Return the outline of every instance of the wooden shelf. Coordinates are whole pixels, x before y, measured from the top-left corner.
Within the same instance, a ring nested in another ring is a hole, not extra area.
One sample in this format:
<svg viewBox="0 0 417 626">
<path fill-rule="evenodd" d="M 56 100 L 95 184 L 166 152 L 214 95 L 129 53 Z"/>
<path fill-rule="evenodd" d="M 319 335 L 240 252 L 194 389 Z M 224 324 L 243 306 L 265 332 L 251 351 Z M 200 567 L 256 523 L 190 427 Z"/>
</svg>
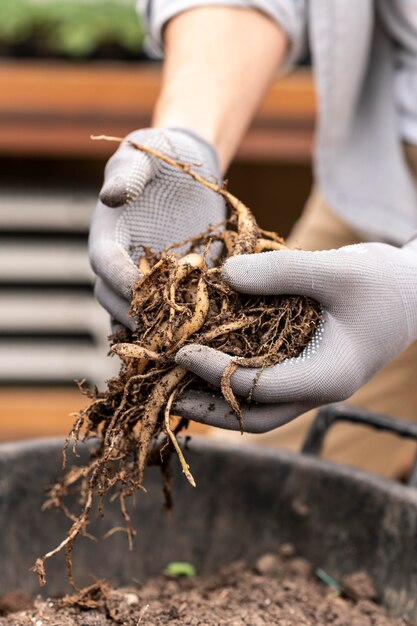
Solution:
<svg viewBox="0 0 417 626">
<path fill-rule="evenodd" d="M 74 389 L 54 387 L 49 388 L 29 387 L 16 388 L 0 387 L 0 441 L 6 441 L 37 437 L 60 436 L 67 436 L 75 420 L 74 414 L 90 403 L 88 399 L 79 392 L 74 385 Z M 203 434 L 208 431 L 208 427 L 191 421 L 187 434 Z"/>
<path fill-rule="evenodd" d="M 0 156 L 31 156 L 105 158 L 113 152 L 114 146 L 101 142 L 92 142 L 89 135 L 102 133 L 124 136 L 133 129 L 148 126 L 160 86 L 161 73 L 159 64 L 147 63 L 142 64 L 91 62 L 74 63 L 68 62 L 4 60 L 0 62 L 2 85 L 0 96 Z M 316 103 L 310 71 L 301 70 L 273 83 L 239 151 L 238 158 L 242 160 L 300 162 L 310 162 Z"/>
</svg>

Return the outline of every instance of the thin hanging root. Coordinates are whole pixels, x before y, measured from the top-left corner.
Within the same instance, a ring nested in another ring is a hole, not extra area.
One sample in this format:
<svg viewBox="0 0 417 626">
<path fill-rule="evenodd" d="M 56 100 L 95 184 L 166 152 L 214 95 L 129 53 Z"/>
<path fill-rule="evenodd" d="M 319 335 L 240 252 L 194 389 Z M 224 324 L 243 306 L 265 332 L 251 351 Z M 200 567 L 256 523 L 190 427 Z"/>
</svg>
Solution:
<svg viewBox="0 0 417 626">
<path fill-rule="evenodd" d="M 239 421 L 240 431 L 243 436 L 243 417 L 241 408 L 231 386 L 231 378 L 234 372 L 240 367 L 260 368 L 258 372 L 254 378 L 253 385 L 250 391 L 249 398 L 252 398 L 253 390 L 264 368 L 268 366 L 271 355 L 267 354 L 258 357 L 242 358 L 237 361 L 231 361 L 223 371 L 221 379 L 221 389 L 223 396 L 237 416 Z"/>
<path fill-rule="evenodd" d="M 129 534 L 129 529 L 123 526 L 117 526 L 110 529 L 110 530 L 103 534 L 102 539 L 106 540 L 107 539 L 111 537 L 117 533 L 124 533 Z"/>
<path fill-rule="evenodd" d="M 239 365 L 236 361 L 231 361 L 227 366 L 223 372 L 221 379 L 221 389 L 223 396 L 237 416 L 239 421 L 240 431 L 243 436 L 243 418 L 241 408 L 231 387 L 231 377 L 237 369 Z"/>
<path fill-rule="evenodd" d="M 133 539 L 137 533 L 133 527 L 132 521 L 127 509 L 126 500 L 126 494 L 122 492 L 120 495 L 120 505 L 122 514 L 126 524 L 126 529 L 128 540 L 129 550 L 132 551 L 133 549 Z"/>
<path fill-rule="evenodd" d="M 153 388 L 146 403 L 146 409 L 143 416 L 141 428 L 138 440 L 138 463 L 137 465 L 138 483 L 142 483 L 144 470 L 148 456 L 149 446 L 152 439 L 160 412 L 172 392 L 187 373 L 186 369 L 179 366 L 176 366 L 161 378 Z"/>
<path fill-rule="evenodd" d="M 110 351 L 116 354 L 121 358 L 146 359 L 147 361 L 164 362 L 166 361 L 163 356 L 151 350 L 137 344 L 129 343 L 118 343 L 111 347 Z"/>
<path fill-rule="evenodd" d="M 45 561 L 66 548 L 66 562 L 69 582 L 75 591 L 79 590 L 73 578 L 72 571 L 71 551 L 73 543 L 77 536 L 83 532 L 88 522 L 89 516 L 93 502 L 93 486 L 97 478 L 99 467 L 99 463 L 95 460 L 95 466 L 91 477 L 86 499 L 81 515 L 75 521 L 71 527 L 66 538 L 54 549 L 48 552 L 42 557 L 37 558 L 32 570 L 38 575 L 40 585 L 42 586 L 46 584 Z"/>
<path fill-rule="evenodd" d="M 190 468 L 185 459 L 182 452 L 174 433 L 173 432 L 170 427 L 170 418 L 171 408 L 174 400 L 176 396 L 177 391 L 178 390 L 174 389 L 168 399 L 165 410 L 164 415 L 164 420 L 165 428 L 166 432 L 172 443 L 176 451 L 183 471 L 189 483 L 194 487 L 196 487 L 195 481 L 190 471 Z"/>
</svg>

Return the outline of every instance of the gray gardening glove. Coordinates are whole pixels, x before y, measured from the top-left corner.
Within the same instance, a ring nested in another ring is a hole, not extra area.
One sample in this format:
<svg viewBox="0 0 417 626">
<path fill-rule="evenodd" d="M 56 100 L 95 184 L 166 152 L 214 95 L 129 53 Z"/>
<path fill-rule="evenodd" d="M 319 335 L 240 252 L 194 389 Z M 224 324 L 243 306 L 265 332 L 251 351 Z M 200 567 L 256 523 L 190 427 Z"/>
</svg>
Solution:
<svg viewBox="0 0 417 626">
<path fill-rule="evenodd" d="M 264 404 L 245 409 L 243 417 L 245 430 L 252 432 L 265 432 L 277 427 L 310 409 L 325 404 L 347 399 L 379 370 L 417 338 L 417 237 L 401 249 L 381 243 L 358 244 L 336 250 L 316 252 L 283 251 L 241 256 L 227 260 L 223 269 L 224 278 L 237 291 L 252 294 L 288 294 L 307 295 L 322 304 L 323 320 L 313 339 L 300 356 L 263 370 L 240 368 L 232 375 L 231 384 L 235 393 L 245 399 L 253 387 L 253 400 Z M 176 361 L 213 385 L 219 386 L 221 376 L 232 357 L 207 347 L 192 345 L 183 348 L 177 353 Z M 224 428 L 238 429 L 238 422 L 222 403 L 200 394 L 195 399 L 195 410 L 185 397 L 183 416 Z"/>
<path fill-rule="evenodd" d="M 193 180 L 190 176 L 159 160 L 135 149 L 124 141 L 106 165 L 104 184 L 100 193 L 100 199 L 93 214 L 89 239 L 89 251 L 91 264 L 97 276 L 95 292 L 98 300 L 114 319 L 133 330 L 134 322 L 128 315 L 133 286 L 141 276 L 136 263 L 141 253 L 140 244 L 145 245 L 157 253 L 167 245 L 189 238 L 224 220 L 226 212 L 223 198 Z M 218 159 L 213 147 L 200 137 L 185 129 L 146 129 L 133 132 L 126 139 L 151 147 L 176 160 L 187 163 L 204 178 L 214 181 L 220 181 Z"/>
</svg>

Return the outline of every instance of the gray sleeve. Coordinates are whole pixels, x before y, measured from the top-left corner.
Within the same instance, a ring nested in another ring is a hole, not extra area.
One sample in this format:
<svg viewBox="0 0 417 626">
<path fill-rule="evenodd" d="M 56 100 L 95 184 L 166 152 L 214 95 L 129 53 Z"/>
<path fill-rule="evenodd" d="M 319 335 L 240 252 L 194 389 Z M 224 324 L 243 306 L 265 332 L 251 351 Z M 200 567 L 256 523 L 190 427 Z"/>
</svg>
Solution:
<svg viewBox="0 0 417 626">
<path fill-rule="evenodd" d="M 394 45 L 393 49 L 395 69 L 394 86 L 394 95 L 398 118 L 398 126 L 401 137 L 407 142 L 415 144 L 417 140 L 417 0 L 379 0 L 379 13 L 385 29 Z"/>
<path fill-rule="evenodd" d="M 288 50 L 283 69 L 288 69 L 300 57 L 306 46 L 307 0 L 137 0 L 136 7 L 148 30 L 151 48 L 156 54 L 163 55 L 163 30 L 168 21 L 176 15 L 186 10 L 202 6 L 222 6 L 248 8 L 259 10 L 268 16 L 280 25 L 287 35 L 289 42 Z"/>
<path fill-rule="evenodd" d="M 401 61 L 417 67 L 417 0 L 411 0 L 379 0 L 377 6 L 379 18 L 380 18 L 386 31 L 397 46 L 397 53 Z"/>
</svg>

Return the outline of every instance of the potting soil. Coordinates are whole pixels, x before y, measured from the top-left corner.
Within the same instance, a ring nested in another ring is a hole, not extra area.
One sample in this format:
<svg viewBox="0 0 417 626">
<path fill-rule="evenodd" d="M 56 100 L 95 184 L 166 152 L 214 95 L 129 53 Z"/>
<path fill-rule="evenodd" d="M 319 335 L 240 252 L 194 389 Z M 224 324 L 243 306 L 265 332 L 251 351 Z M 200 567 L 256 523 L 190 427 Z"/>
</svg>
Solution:
<svg viewBox="0 0 417 626">
<path fill-rule="evenodd" d="M 87 610 L 70 605 L 64 600 L 30 600 L 21 594 L 0 596 L 0 626 L 113 626 L 118 623 L 128 626 L 263 626 L 410 626 L 414 623 L 405 618 L 391 618 L 377 601 L 377 595 L 371 580 L 365 573 L 359 572 L 344 579 L 339 585 L 323 572 L 315 569 L 304 559 L 296 556 L 292 547 L 287 544 L 280 548 L 278 554 L 270 554 L 260 557 L 253 568 L 241 561 L 220 569 L 219 573 L 193 578 L 172 578 L 162 575 L 142 583 L 136 582 L 130 588 L 115 589 L 107 588 L 96 609 Z"/>
</svg>

